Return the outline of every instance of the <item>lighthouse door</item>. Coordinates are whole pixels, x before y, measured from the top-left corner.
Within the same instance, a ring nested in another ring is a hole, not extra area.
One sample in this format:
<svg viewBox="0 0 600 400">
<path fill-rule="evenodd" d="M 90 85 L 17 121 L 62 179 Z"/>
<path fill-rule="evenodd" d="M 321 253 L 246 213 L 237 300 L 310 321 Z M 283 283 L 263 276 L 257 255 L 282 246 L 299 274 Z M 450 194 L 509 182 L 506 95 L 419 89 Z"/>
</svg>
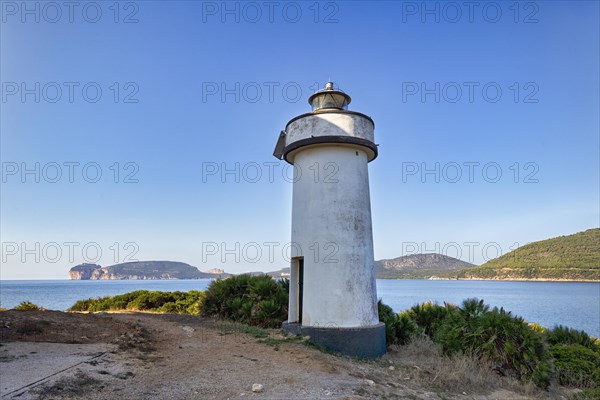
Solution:
<svg viewBox="0 0 600 400">
<path fill-rule="evenodd" d="M 302 257 L 298 261 L 298 323 L 302 324 L 303 304 L 303 291 L 304 269 L 304 262 Z"/>
</svg>

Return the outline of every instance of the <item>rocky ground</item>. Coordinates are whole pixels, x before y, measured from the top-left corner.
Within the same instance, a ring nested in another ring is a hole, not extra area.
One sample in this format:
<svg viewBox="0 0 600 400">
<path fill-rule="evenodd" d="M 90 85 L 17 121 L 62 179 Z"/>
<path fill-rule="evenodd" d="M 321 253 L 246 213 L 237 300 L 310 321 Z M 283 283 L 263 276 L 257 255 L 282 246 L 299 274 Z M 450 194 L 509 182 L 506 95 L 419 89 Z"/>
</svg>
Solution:
<svg viewBox="0 0 600 400">
<path fill-rule="evenodd" d="M 5 399 L 266 399 L 518 399 L 566 398 L 567 393 L 556 390 L 544 392 L 495 375 L 467 359 L 451 360 L 440 356 L 432 346 L 422 343 L 395 349 L 377 361 L 360 361 L 325 353 L 309 345 L 301 338 L 284 338 L 277 330 L 267 331 L 268 336 L 257 338 L 266 332 L 229 323 L 189 316 L 139 313 L 81 314 L 46 311 L 2 311 L 0 315 L 0 398 Z"/>
</svg>

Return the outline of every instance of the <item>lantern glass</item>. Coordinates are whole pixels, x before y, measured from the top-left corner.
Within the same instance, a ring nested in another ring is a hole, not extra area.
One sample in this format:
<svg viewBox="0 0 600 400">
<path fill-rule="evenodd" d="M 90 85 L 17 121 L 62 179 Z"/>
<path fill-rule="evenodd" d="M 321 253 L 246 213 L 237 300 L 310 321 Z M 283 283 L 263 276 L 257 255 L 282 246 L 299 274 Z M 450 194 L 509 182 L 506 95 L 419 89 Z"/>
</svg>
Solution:
<svg viewBox="0 0 600 400">
<path fill-rule="evenodd" d="M 344 94 L 337 92 L 333 91 L 330 93 L 324 92 L 319 94 L 315 96 L 311 103 L 313 111 L 320 109 L 327 108 L 331 108 L 347 110 L 348 108 L 348 98 Z"/>
</svg>

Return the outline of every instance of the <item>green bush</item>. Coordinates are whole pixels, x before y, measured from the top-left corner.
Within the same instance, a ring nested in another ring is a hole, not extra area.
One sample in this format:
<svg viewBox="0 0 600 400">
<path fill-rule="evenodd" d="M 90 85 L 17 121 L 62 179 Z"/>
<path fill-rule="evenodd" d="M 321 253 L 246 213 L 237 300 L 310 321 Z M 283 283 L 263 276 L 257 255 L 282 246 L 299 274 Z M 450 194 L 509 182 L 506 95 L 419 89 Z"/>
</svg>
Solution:
<svg viewBox="0 0 600 400">
<path fill-rule="evenodd" d="M 409 312 L 405 311 L 397 315 L 398 319 L 396 327 L 396 331 L 397 343 L 401 345 L 408 344 L 412 338 L 423 332 L 423 329 L 419 327 L 416 323 L 412 318 Z"/>
<path fill-rule="evenodd" d="M 70 307 L 69 311 L 95 312 L 102 311 L 115 311 L 122 310 L 145 311 L 199 315 L 202 301 L 204 297 L 204 293 L 196 290 L 191 290 L 188 292 L 168 292 L 140 290 L 110 297 L 80 300 Z"/>
<path fill-rule="evenodd" d="M 244 275 L 235 276 L 224 280 L 217 280 L 212 282 L 206 290 L 206 297 L 203 304 L 202 311 L 202 315 L 216 315 L 230 319 L 237 320 L 235 307 L 239 304 L 233 303 L 233 299 L 238 298 L 245 300 L 249 299 L 251 275 L 244 274 Z"/>
<path fill-rule="evenodd" d="M 434 339 L 438 330 L 444 323 L 450 314 L 451 315 L 456 310 L 456 306 L 446 303 L 442 306 L 431 302 L 426 302 L 414 306 L 407 310 L 405 315 L 414 321 L 418 327 L 422 329 L 424 334 Z"/>
<path fill-rule="evenodd" d="M 549 349 L 553 357 L 558 381 L 561 385 L 582 388 L 589 388 L 600 387 L 600 354 L 580 344 L 555 344 Z"/>
<path fill-rule="evenodd" d="M 280 327 L 282 323 L 285 319 L 287 315 L 287 310 L 286 312 L 286 316 L 281 316 L 281 308 L 275 299 L 268 299 L 266 300 L 262 300 L 258 303 L 256 312 L 254 315 L 254 320 L 252 321 L 255 325 L 259 325 L 268 328 L 276 328 Z"/>
<path fill-rule="evenodd" d="M 529 324 L 522 319 L 501 308 L 491 308 L 480 299 L 466 299 L 460 307 L 449 304 L 439 305 L 429 302 L 416 305 L 396 315 L 392 312 L 391 308 L 379 303 L 380 320 L 386 323 L 387 344 L 406 344 L 416 335 L 426 335 L 435 343 L 439 344 L 446 355 L 461 354 L 472 355 L 491 365 L 500 374 L 514 377 L 524 381 L 531 381 L 540 387 L 547 388 L 554 374 L 561 385 L 577 387 L 586 390 L 578 395 L 577 399 L 597 398 L 597 390 L 600 385 L 600 340 L 580 331 L 561 326 L 548 330 L 535 323 Z"/>
<path fill-rule="evenodd" d="M 397 314 L 393 312 L 392 308 L 384 304 L 380 298 L 378 304 L 378 309 L 379 321 L 385 323 L 386 335 L 386 342 L 387 346 L 398 344 L 398 337 L 397 333 L 399 318 Z"/>
<path fill-rule="evenodd" d="M 96 301 L 93 299 L 83 299 L 75 302 L 68 310 L 68 311 L 72 311 L 79 312 L 87 311 L 91 308 L 92 304 Z"/>
<path fill-rule="evenodd" d="M 245 274 L 222 280 L 217 280 L 211 283 L 205 292 L 205 296 L 202 306 L 202 315 L 209 316 L 214 316 L 235 321 L 266 328 L 275 328 L 280 326 L 287 318 L 289 291 L 289 281 L 285 280 L 274 281 L 271 277 L 266 275 L 254 276 Z"/>
<path fill-rule="evenodd" d="M 545 388 L 549 385 L 551 372 L 550 361 L 542 335 L 531 329 L 523 319 L 515 316 L 501 308 L 496 308 L 491 309 L 481 301 L 476 299 L 467 299 L 441 324 L 434 340 L 441 345 L 446 354 L 461 353 L 472 354 L 492 364 L 497 371 L 505 375 L 510 375 L 522 380 L 530 380 L 540 387 Z"/>
<path fill-rule="evenodd" d="M 385 323 L 386 335 L 386 342 L 387 346 L 396 345 L 405 345 L 418 333 L 422 332 L 422 329 L 418 327 L 412 317 L 413 316 L 406 311 L 397 315 L 392 309 L 392 308 L 384 304 L 381 299 L 378 302 L 378 309 L 379 321 Z"/>
<path fill-rule="evenodd" d="M 23 311 L 45 311 L 46 309 L 35 304 L 29 301 L 23 301 L 12 310 Z"/>
<path fill-rule="evenodd" d="M 587 348 L 600 354 L 600 344 L 597 339 L 589 336 L 586 332 L 559 325 L 550 330 L 546 331 L 546 340 L 550 345 L 563 344 L 577 344 Z"/>
</svg>

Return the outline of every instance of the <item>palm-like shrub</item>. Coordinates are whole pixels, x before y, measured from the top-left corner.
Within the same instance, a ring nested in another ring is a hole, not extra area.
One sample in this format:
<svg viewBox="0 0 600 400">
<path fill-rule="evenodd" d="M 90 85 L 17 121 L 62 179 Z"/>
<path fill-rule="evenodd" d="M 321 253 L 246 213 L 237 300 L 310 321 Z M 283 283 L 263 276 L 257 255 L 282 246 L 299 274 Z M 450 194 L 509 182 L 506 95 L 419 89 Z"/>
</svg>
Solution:
<svg viewBox="0 0 600 400">
<path fill-rule="evenodd" d="M 592 388 L 596 387 L 600 388 L 600 354 L 580 344 L 556 344 L 549 349 L 554 359 L 554 364 L 556 371 L 558 382 L 562 385 L 583 388 Z"/>
<path fill-rule="evenodd" d="M 282 279 L 277 280 L 277 283 L 285 293 L 289 293 L 290 283 L 289 279 L 282 278 Z"/>
<path fill-rule="evenodd" d="M 600 353 L 600 344 L 597 339 L 590 337 L 586 332 L 559 325 L 550 330 L 546 331 L 546 340 L 550 345 L 563 344 L 577 344 L 596 352 Z"/>
<path fill-rule="evenodd" d="M 388 346 L 398 344 L 398 337 L 397 333 L 398 325 L 398 315 L 393 312 L 392 308 L 384 304 L 380 298 L 378 304 L 378 309 L 379 321 L 385 323 L 386 333 L 386 343 Z"/>
<path fill-rule="evenodd" d="M 268 300 L 263 300 L 258 303 L 256 312 L 254 314 L 254 323 L 263 327 L 268 328 L 276 328 L 281 326 L 282 320 L 281 312 L 281 308 L 276 299 L 266 299 Z"/>
<path fill-rule="evenodd" d="M 501 308 L 491 308 L 479 299 L 466 299 L 460 307 L 449 304 L 439 305 L 429 302 L 417 305 L 396 315 L 391 309 L 380 301 L 378 305 L 380 320 L 386 323 L 386 339 L 388 344 L 406 344 L 415 336 L 426 335 L 442 348 L 446 355 L 463 354 L 476 357 L 493 367 L 499 374 L 512 376 L 525 381 L 531 381 L 540 387 L 547 388 L 554 371 L 559 384 L 586 389 L 576 397 L 580 399 L 596 398 L 600 387 L 600 341 L 584 332 L 561 326 L 548 330 L 537 324 L 528 324 L 522 319 Z"/>
<path fill-rule="evenodd" d="M 230 290 L 226 286 L 226 280 L 214 280 L 205 291 L 206 295 L 202 305 L 201 315 L 220 315 L 225 312 L 224 308 L 225 304 L 224 305 L 225 298 L 235 298 L 230 295 Z"/>
<path fill-rule="evenodd" d="M 245 274 L 222 280 L 218 280 L 211 283 L 205 292 L 205 297 L 201 307 L 203 316 L 218 316 L 218 317 L 267 328 L 278 327 L 287 317 L 289 289 L 289 282 L 285 280 L 275 281 L 269 276 L 253 276 Z"/>
<path fill-rule="evenodd" d="M 443 349 L 447 354 L 460 353 L 472 354 L 491 363 L 498 372 L 506 375 L 510 375 L 523 380 L 531 380 L 539 386 L 544 388 L 548 386 L 550 377 L 550 365 L 543 338 L 541 334 L 531 329 L 523 319 L 515 316 L 501 308 L 496 308 L 491 309 L 481 301 L 474 299 L 468 299 L 453 312 L 448 315 L 448 319 L 441 325 L 435 336 L 435 341 L 441 344 Z"/>
<path fill-rule="evenodd" d="M 256 300 L 269 299 L 273 297 L 279 290 L 280 288 L 277 283 L 269 276 L 265 275 L 263 276 L 254 277 L 249 283 L 249 297 Z"/>
<path fill-rule="evenodd" d="M 438 331 L 449 315 L 450 315 L 455 311 L 456 306 L 446 303 L 442 306 L 431 302 L 427 302 L 415 305 L 405 312 L 405 316 L 413 320 L 423 331 L 423 333 L 433 339 Z"/>
<path fill-rule="evenodd" d="M 397 343 L 400 345 L 404 345 L 409 343 L 414 337 L 419 335 L 423 335 L 423 329 L 418 326 L 411 316 L 409 312 L 405 311 L 398 314 L 398 318 L 396 328 L 396 332 Z"/>
</svg>

